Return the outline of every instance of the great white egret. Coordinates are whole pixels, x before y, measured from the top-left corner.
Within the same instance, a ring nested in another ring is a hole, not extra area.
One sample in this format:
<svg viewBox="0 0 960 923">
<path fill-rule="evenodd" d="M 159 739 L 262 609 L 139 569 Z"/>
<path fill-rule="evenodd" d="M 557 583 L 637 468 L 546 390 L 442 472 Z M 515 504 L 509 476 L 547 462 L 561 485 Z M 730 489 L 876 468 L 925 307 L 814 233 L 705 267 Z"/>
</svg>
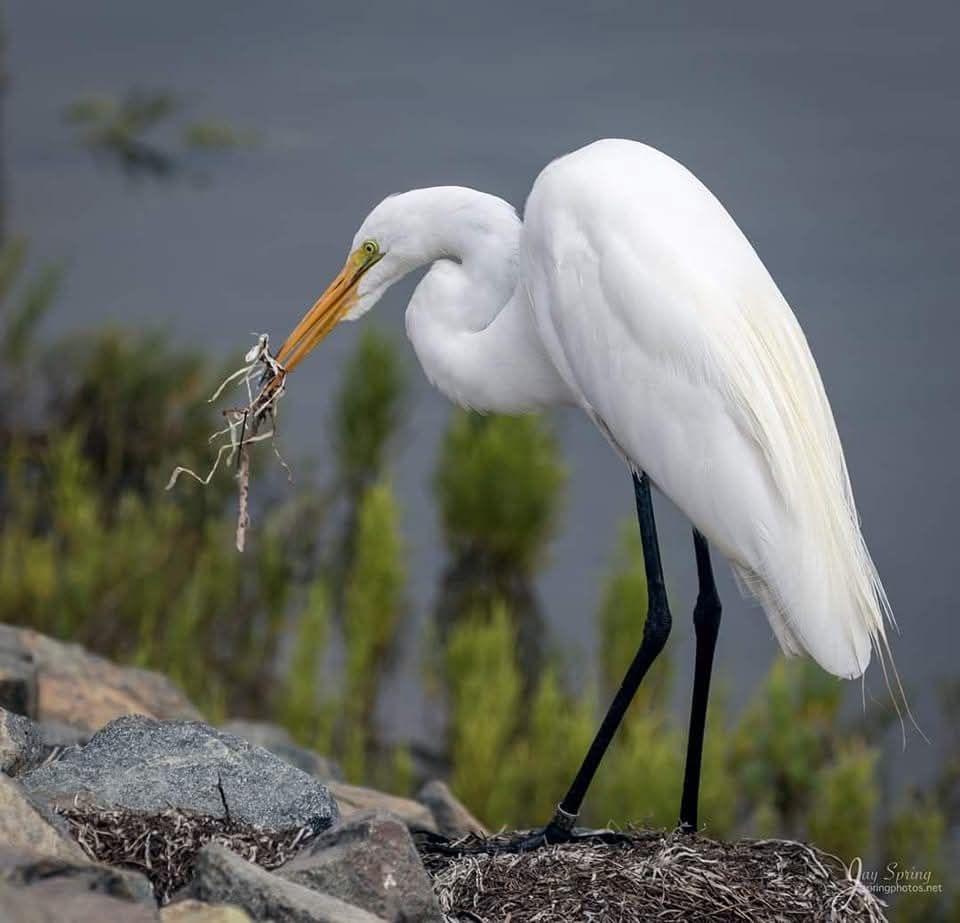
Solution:
<svg viewBox="0 0 960 923">
<path fill-rule="evenodd" d="M 862 536 L 841 445 L 818 369 L 796 317 L 751 245 L 719 201 L 684 166 L 649 146 L 629 140 L 601 140 L 552 162 L 536 178 L 521 221 L 507 201 L 461 186 L 419 189 L 386 198 L 363 221 L 342 271 L 288 337 L 276 358 L 290 372 L 342 318 L 356 319 L 373 307 L 391 285 L 416 268 L 431 265 L 405 311 L 407 332 L 428 379 L 456 403 L 481 410 L 513 413 L 562 404 L 580 407 L 631 469 L 649 588 L 649 609 L 642 643 L 570 789 L 538 842 L 568 838 L 591 779 L 640 682 L 666 642 L 671 627 L 649 486 L 655 483 L 693 523 L 699 590 L 695 609 L 696 663 L 680 820 L 682 827 L 695 829 L 707 700 L 721 608 L 712 573 L 708 540 L 728 559 L 741 585 L 759 600 L 785 653 L 808 653 L 828 672 L 848 679 L 862 675 L 875 647 L 884 663 L 889 653 L 884 625 L 893 615 Z"/>
</svg>

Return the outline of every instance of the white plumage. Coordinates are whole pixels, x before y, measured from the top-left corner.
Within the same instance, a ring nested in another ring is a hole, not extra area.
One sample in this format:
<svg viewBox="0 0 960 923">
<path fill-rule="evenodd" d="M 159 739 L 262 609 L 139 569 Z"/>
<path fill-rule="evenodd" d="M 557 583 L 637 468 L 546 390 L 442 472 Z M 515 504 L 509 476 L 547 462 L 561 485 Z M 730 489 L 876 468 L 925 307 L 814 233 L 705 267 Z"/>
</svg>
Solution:
<svg viewBox="0 0 960 923">
<path fill-rule="evenodd" d="M 456 186 L 421 189 L 388 198 L 373 210 L 355 236 L 352 262 L 320 302 L 321 338 L 340 316 L 360 317 L 394 282 L 418 266 L 431 265 L 407 308 L 407 331 L 428 377 L 456 402 L 483 410 L 514 412 L 561 403 L 576 404 L 587 413 L 632 468 L 644 471 L 729 560 L 742 585 L 760 600 L 784 651 L 807 652 L 827 671 L 847 678 L 863 674 L 874 646 L 885 656 L 888 603 L 861 533 L 837 429 L 816 364 L 794 315 L 753 248 L 721 204 L 689 171 L 662 153 L 633 141 L 605 139 L 559 159 L 543 170 L 532 188 L 522 224 L 511 207 L 498 198 Z"/>
<path fill-rule="evenodd" d="M 689 171 L 656 150 L 630 141 L 602 141 L 555 162 L 539 176 L 527 203 L 522 253 L 534 311 L 553 361 L 586 410 L 602 423 L 628 459 L 644 470 L 730 561 L 742 584 L 759 598 L 786 653 L 808 652 L 827 671 L 847 678 L 861 675 L 870 660 L 871 643 L 883 644 L 886 598 L 862 536 L 837 430 L 816 364 L 794 315 L 753 248 L 721 204 Z"/>
</svg>

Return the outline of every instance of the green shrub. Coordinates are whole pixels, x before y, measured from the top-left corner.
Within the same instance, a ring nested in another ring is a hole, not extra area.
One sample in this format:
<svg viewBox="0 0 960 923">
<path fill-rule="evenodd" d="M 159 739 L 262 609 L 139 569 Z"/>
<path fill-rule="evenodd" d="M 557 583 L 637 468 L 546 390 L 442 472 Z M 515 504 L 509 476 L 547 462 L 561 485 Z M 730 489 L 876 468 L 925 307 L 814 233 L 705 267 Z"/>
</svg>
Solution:
<svg viewBox="0 0 960 923">
<path fill-rule="evenodd" d="M 350 778 L 360 781 L 365 777 L 367 755 L 375 734 L 375 712 L 380 680 L 385 670 L 400 620 L 405 577 L 402 561 L 397 512 L 392 492 L 387 484 L 377 484 L 367 489 L 361 502 L 358 521 L 355 562 L 348 576 L 345 592 L 344 634 L 346 653 L 344 695 L 342 704 L 345 770 Z"/>
<path fill-rule="evenodd" d="M 374 327 L 366 326 L 361 334 L 355 351 L 344 368 L 335 403 L 333 423 L 334 443 L 341 487 L 352 497 L 359 499 L 361 492 L 384 475 L 387 448 L 401 424 L 407 393 L 407 378 L 399 352 L 393 341 Z"/>
<path fill-rule="evenodd" d="M 764 683 L 756 693 L 739 723 L 733 743 L 732 761 L 747 805 L 765 805 L 774 809 L 778 818 L 776 825 L 781 834 L 795 836 L 801 834 L 803 816 L 815 787 L 817 773 L 831 758 L 837 730 L 837 717 L 842 689 L 839 681 L 827 675 L 812 661 L 776 659 Z"/>
<path fill-rule="evenodd" d="M 875 772 L 878 753 L 874 750 L 854 741 L 839 750 L 834 758 L 817 772 L 813 780 L 813 796 L 807 822 L 807 835 L 820 847 L 841 857 L 847 862 L 858 856 L 863 858 L 872 843 L 872 822 L 879 795 Z"/>
<path fill-rule="evenodd" d="M 558 458 L 554 440 L 542 421 L 534 416 L 488 416 L 459 410 L 454 415 L 443 444 L 435 478 L 435 486 L 448 545 L 454 553 L 479 551 L 492 560 L 502 562 L 513 570 L 528 573 L 534 568 L 556 523 L 558 497 L 565 480 L 565 471 Z"/>
<path fill-rule="evenodd" d="M 531 695 L 539 675 L 547 630 L 533 583 L 536 566 L 544 559 L 546 544 L 556 525 L 560 493 L 566 476 L 554 440 L 544 421 L 537 417 L 486 416 L 460 411 L 453 414 L 441 451 L 433 481 L 449 554 L 434 614 L 440 642 L 463 614 L 489 608 L 497 599 L 505 603 L 515 626 L 525 699 Z"/>
<path fill-rule="evenodd" d="M 318 580 L 311 586 L 304 605 L 295 624 L 292 654 L 285 678 L 283 698 L 277 716 L 300 744 L 326 754 L 333 753 L 333 722 L 336 707 L 331 692 L 323 682 L 325 659 L 329 638 L 329 610 L 328 593 L 323 583 Z"/>
<path fill-rule="evenodd" d="M 929 875 L 929 884 L 933 887 L 942 886 L 942 891 L 920 891 L 903 893 L 895 897 L 895 918 L 902 923 L 925 923 L 951 919 L 948 909 L 950 898 L 947 888 L 954 889 L 956 885 L 947 877 L 948 823 L 943 811 L 930 796 L 915 793 L 906 798 L 891 819 L 887 832 L 886 845 L 887 862 L 879 876 L 882 883 L 885 870 L 894 864 L 897 871 L 915 870 Z"/>
<path fill-rule="evenodd" d="M 613 696 L 641 644 L 647 613 L 647 583 L 639 531 L 634 521 L 627 521 L 622 527 L 611 570 L 603 586 L 600 610 L 599 664 L 601 689 L 605 699 Z M 658 657 L 641 685 L 631 708 L 636 710 L 666 705 L 673 676 L 672 659 L 668 649 Z"/>
<path fill-rule="evenodd" d="M 0 538 L 0 618 L 85 644 L 103 654 L 167 671 L 213 717 L 228 707 L 235 714 L 267 716 L 275 702 L 277 655 L 290 603 L 312 579 L 314 568 L 307 536 L 320 527 L 310 487 L 283 493 L 284 502 L 270 502 L 270 479 L 258 477 L 253 492 L 266 506 L 255 510 L 254 542 L 246 555 L 238 556 L 233 547 L 235 486 L 227 471 L 208 489 L 185 481 L 172 493 L 162 491 L 174 462 L 208 463 L 207 435 L 219 426 L 203 383 L 216 382 L 219 373 L 196 356 L 172 349 L 161 338 L 107 333 L 73 341 L 67 349 L 35 349 L 56 372 L 50 372 L 50 392 L 57 397 L 45 418 L 0 433 L 0 504 L 4 512 Z"/>
<path fill-rule="evenodd" d="M 508 752 L 517 730 L 521 693 L 521 679 L 515 659 L 515 632 L 505 606 L 499 603 L 491 612 L 476 612 L 462 619 L 451 631 L 445 652 L 445 658 L 451 730 L 451 785 L 458 796 L 482 820 L 494 825 L 509 821 L 516 816 L 519 804 L 519 788 L 514 784 L 502 784 L 504 775 L 526 770 L 525 755 L 515 751 L 513 767 L 507 765 Z"/>
</svg>

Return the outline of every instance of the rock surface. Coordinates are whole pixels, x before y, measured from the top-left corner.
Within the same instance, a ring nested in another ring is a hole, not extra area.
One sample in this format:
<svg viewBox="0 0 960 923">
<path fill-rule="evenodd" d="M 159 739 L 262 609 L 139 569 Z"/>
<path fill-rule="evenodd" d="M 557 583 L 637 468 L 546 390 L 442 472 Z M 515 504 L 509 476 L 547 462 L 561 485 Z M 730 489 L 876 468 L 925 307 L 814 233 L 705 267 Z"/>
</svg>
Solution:
<svg viewBox="0 0 960 923">
<path fill-rule="evenodd" d="M 0 706 L 17 714 L 34 717 L 37 710 L 37 684 L 36 669 L 31 653 L 23 645 L 12 641 L 4 643 L 16 629 L 6 629 L 5 633 L 0 634 Z"/>
<path fill-rule="evenodd" d="M 207 904 L 193 899 L 190 899 L 171 904 L 161 910 L 160 917 L 162 923 L 251 923 L 251 918 L 243 909 L 237 906 L 225 904 Z"/>
<path fill-rule="evenodd" d="M 25 789 L 49 803 L 68 803 L 78 794 L 101 806 L 116 806 L 135 811 L 161 811 L 169 807 L 214 817 L 225 817 L 277 831 L 307 826 L 318 832 L 327 828 L 338 816 L 337 805 L 324 785 L 267 751 L 201 723 L 190 721 L 158 721 L 140 716 L 127 716 L 111 722 L 80 749 L 67 751 L 61 758 L 22 777 Z"/>
<path fill-rule="evenodd" d="M 59 721 L 38 722 L 36 726 L 44 748 L 48 753 L 55 750 L 61 750 L 71 747 L 82 746 L 89 742 L 94 732 L 88 729 L 78 728 Z"/>
<path fill-rule="evenodd" d="M 242 907 L 253 920 L 277 923 L 384 923 L 381 919 L 360 908 L 348 904 L 334 897 L 316 892 L 293 882 L 287 881 L 242 859 L 222 846 L 211 844 L 200 851 L 194 865 L 194 877 L 185 890 L 185 896 L 208 902 L 223 902 Z"/>
<path fill-rule="evenodd" d="M 341 815 L 345 818 L 357 813 L 375 810 L 386 811 L 400 818 L 412 830 L 423 830 L 434 833 L 438 832 L 438 828 L 430 809 L 416 801 L 367 788 L 330 781 L 327 786 L 340 807 Z"/>
<path fill-rule="evenodd" d="M 127 714 L 141 714 L 162 719 L 199 719 L 199 712 L 170 680 L 155 672 L 117 665 L 88 652 L 81 645 L 62 643 L 32 630 L 0 625 L 0 706 L 40 721 L 59 721 L 74 727 L 96 730 L 115 718 Z"/>
<path fill-rule="evenodd" d="M 78 860 L 42 856 L 29 852 L 0 849 L 0 880 L 21 887 L 31 887 L 38 884 L 58 884 L 60 890 L 88 891 L 106 895 L 133 903 L 138 903 L 153 907 L 155 903 L 153 890 L 144 876 L 132 870 L 118 868 L 89 861 L 83 854 Z"/>
<path fill-rule="evenodd" d="M 30 797 L 17 782 L 0 774 L 0 849 L 31 852 L 39 856 L 79 862 L 87 861 L 85 855 L 54 816 Z"/>
<path fill-rule="evenodd" d="M 458 839 L 469 834 L 488 835 L 488 831 L 453 794 L 448 786 L 442 780 L 434 780 L 425 784 L 417 795 L 417 801 L 427 807 L 431 812 L 440 834 L 450 839 Z"/>
<path fill-rule="evenodd" d="M 222 731 L 233 734 L 246 740 L 253 745 L 265 748 L 292 765 L 322 780 L 341 779 L 342 773 L 339 766 L 333 761 L 317 753 L 296 744 L 288 731 L 281 726 L 267 722 L 247 720 L 233 720 L 221 726 Z"/>
<path fill-rule="evenodd" d="M 0 919 L 7 923 L 30 923 L 49 920 L 61 923 L 97 923 L 157 921 L 158 915 L 149 883 L 137 873 L 96 864 L 82 859 L 78 861 L 40 857 L 34 854 L 0 849 Z"/>
<path fill-rule="evenodd" d="M 40 732 L 36 725 L 26 717 L 0 708 L 0 772 L 14 776 L 38 766 L 42 760 L 45 752 Z"/>
<path fill-rule="evenodd" d="M 431 882 L 424 868 L 407 827 L 397 818 L 383 812 L 364 812 L 347 818 L 315 840 L 296 857 L 275 873 L 281 877 L 363 908 L 393 923 L 420 921 L 424 923 L 442 923 L 442 917 L 433 895 Z"/>
</svg>

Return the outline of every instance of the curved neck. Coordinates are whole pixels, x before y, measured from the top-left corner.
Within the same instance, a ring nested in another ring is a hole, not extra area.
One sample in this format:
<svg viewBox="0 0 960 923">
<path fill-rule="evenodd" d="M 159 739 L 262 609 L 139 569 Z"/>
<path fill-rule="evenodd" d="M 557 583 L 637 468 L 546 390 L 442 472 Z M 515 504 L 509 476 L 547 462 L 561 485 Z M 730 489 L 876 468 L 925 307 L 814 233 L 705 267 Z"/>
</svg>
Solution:
<svg viewBox="0 0 960 923">
<path fill-rule="evenodd" d="M 511 206 L 501 200 L 481 193 L 465 198 L 466 190 L 457 190 L 447 208 L 431 215 L 431 246 L 420 257 L 432 266 L 413 294 L 406 313 L 407 332 L 428 378 L 455 403 L 480 410 L 510 413 L 519 412 L 568 401 L 568 392 L 547 355 L 537 331 L 525 288 L 518 278 L 522 225 Z"/>
</svg>

